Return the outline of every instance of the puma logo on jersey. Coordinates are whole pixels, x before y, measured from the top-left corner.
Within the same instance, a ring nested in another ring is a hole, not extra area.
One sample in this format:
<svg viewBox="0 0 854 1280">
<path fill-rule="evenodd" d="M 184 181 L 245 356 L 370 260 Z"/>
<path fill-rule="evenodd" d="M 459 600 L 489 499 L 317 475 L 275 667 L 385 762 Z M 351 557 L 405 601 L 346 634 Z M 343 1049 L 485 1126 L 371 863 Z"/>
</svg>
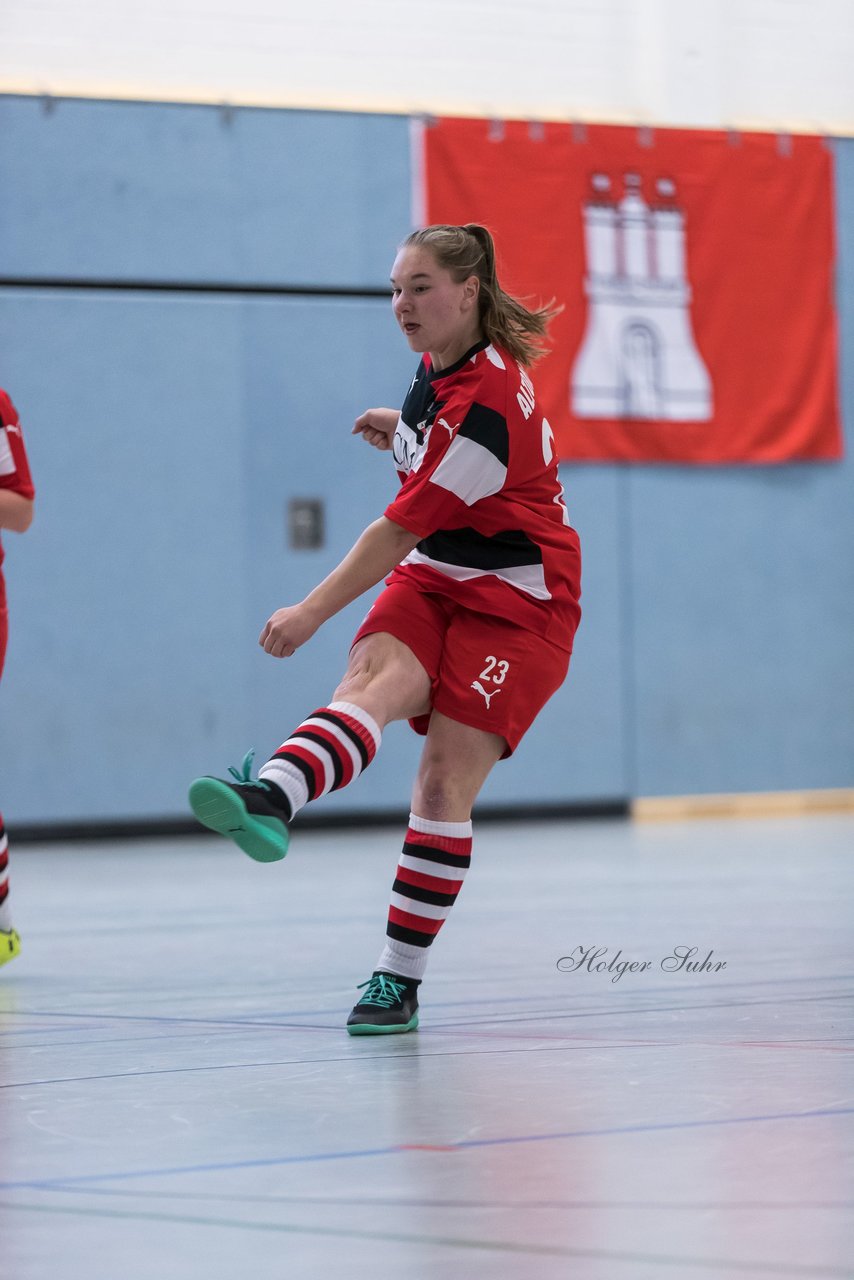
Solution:
<svg viewBox="0 0 854 1280">
<path fill-rule="evenodd" d="M 448 432 L 450 437 L 452 438 L 455 430 L 459 424 L 453 427 L 443 418 L 439 418 L 437 425 L 444 427 Z"/>
<path fill-rule="evenodd" d="M 19 425 L 15 423 L 4 424 L 5 429 L 7 432 L 12 432 L 16 433 L 20 438 L 22 434 L 21 429 Z"/>
<path fill-rule="evenodd" d="M 495 689 L 488 693 L 483 687 L 480 681 L 475 681 L 471 684 L 470 688 L 480 693 L 485 699 L 487 710 L 490 710 L 490 701 L 492 697 L 501 692 L 501 689 Z"/>
</svg>

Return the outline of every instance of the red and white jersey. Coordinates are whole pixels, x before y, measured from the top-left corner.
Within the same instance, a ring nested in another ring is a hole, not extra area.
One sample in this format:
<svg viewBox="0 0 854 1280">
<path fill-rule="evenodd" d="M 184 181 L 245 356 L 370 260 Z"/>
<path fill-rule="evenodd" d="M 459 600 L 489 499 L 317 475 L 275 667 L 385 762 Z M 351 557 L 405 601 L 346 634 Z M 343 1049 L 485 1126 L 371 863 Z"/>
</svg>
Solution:
<svg viewBox="0 0 854 1280">
<path fill-rule="evenodd" d="M 34 497 L 34 489 L 31 478 L 18 415 L 10 397 L 0 388 L 0 488 L 10 489 L 29 499 Z M 0 541 L 0 565 L 2 565 L 4 552 Z"/>
<path fill-rule="evenodd" d="M 393 440 L 394 458 L 403 485 L 384 515 L 422 539 L 388 581 L 410 580 L 426 591 L 441 593 L 474 610 L 500 616 L 569 650 L 580 615 L 580 550 L 578 536 L 570 526 L 559 478 L 551 428 L 537 406 L 534 388 L 526 371 L 505 350 L 483 341 L 448 369 L 435 372 L 425 354 L 404 402 Z"/>
</svg>

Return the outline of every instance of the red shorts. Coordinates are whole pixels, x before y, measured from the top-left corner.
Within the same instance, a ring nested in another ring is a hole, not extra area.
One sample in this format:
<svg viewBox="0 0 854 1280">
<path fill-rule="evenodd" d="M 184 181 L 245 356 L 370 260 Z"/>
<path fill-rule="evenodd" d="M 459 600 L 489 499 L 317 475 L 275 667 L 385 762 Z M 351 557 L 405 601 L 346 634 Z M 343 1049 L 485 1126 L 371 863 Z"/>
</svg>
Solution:
<svg viewBox="0 0 854 1280">
<path fill-rule="evenodd" d="M 410 584 L 396 583 L 384 589 L 357 632 L 353 644 L 371 634 L 385 631 L 405 643 L 431 677 L 433 708 L 454 721 L 504 737 L 508 746 L 501 758 L 509 757 L 546 702 L 562 684 L 568 671 L 570 653 L 539 636 L 502 619 L 472 611 L 442 595 L 422 592 Z M 415 732 L 427 734 L 430 713 L 409 721 Z"/>
</svg>

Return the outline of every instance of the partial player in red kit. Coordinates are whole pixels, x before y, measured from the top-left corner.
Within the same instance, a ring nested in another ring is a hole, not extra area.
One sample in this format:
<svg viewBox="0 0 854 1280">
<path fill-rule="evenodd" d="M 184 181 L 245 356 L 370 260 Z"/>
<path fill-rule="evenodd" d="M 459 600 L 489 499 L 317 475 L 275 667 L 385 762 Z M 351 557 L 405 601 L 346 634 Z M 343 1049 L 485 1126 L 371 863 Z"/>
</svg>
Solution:
<svg viewBox="0 0 854 1280">
<path fill-rule="evenodd" d="M 540 354 L 550 312 L 529 310 L 500 288 L 492 239 L 485 227 L 430 226 L 406 238 L 392 268 L 393 310 L 410 346 L 423 356 L 401 410 L 371 409 L 359 417 L 353 429 L 379 450 L 391 450 L 402 483 L 396 498 L 364 533 L 338 567 L 300 603 L 274 612 L 260 635 L 261 646 L 274 657 L 291 657 L 325 621 L 384 578 L 387 584 L 357 632 L 346 672 L 329 705 L 312 713 L 251 780 L 248 756 L 234 782 L 202 777 L 192 784 L 189 800 L 198 819 L 261 862 L 285 857 L 292 816 L 309 801 L 351 782 L 375 757 L 385 724 L 406 718 L 426 740 L 413 790 L 409 826 L 392 890 L 384 949 L 346 1024 L 350 1034 L 405 1032 L 418 1027 L 418 991 L 432 943 L 460 891 L 472 854 L 471 808 L 491 768 L 513 750 L 566 675 L 579 616 L 580 558 L 578 537 L 569 524 L 549 424 L 542 415 L 527 368 Z"/>
<path fill-rule="evenodd" d="M 32 518 L 34 493 L 18 415 L 7 393 L 0 388 L 0 530 L 12 530 L 21 534 L 29 528 Z M 9 902 L 8 845 L 2 814 L 0 814 L 0 966 L 13 958 L 20 952 L 20 938 L 12 923 Z M 2 565 L 5 554 L 0 540 L 0 676 L 2 676 L 8 637 L 8 614 Z"/>
</svg>

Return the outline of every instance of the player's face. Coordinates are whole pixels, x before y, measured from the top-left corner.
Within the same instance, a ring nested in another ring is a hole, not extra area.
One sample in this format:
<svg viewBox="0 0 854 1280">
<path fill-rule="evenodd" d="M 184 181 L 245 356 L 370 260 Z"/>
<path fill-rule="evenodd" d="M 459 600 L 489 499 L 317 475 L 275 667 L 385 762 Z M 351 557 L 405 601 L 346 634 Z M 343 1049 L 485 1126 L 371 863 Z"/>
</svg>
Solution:
<svg viewBox="0 0 854 1280">
<path fill-rule="evenodd" d="M 412 349 L 417 352 L 430 352 L 434 368 L 444 368 L 453 363 L 481 338 L 478 306 L 478 281 L 474 276 L 458 284 L 448 270 L 439 265 L 431 251 L 423 246 L 407 246 L 398 253 L 391 272 L 394 314 Z"/>
</svg>

